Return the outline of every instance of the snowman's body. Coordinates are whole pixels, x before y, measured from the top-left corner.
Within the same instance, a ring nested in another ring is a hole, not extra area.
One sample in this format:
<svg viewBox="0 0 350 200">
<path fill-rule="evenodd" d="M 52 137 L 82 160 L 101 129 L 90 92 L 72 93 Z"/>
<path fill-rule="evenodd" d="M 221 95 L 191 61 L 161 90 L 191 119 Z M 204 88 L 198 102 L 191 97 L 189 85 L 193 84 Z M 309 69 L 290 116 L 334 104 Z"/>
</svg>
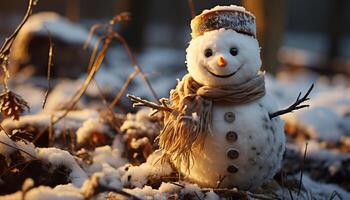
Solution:
<svg viewBox="0 0 350 200">
<path fill-rule="evenodd" d="M 201 185 L 202 186 L 215 188 L 221 179 L 220 187 L 229 188 L 236 187 L 243 190 L 250 190 L 255 188 L 273 176 L 280 167 L 280 163 L 285 147 L 285 138 L 283 128 L 283 122 L 278 118 L 270 119 L 268 114 L 278 108 L 272 104 L 273 99 L 266 95 L 262 98 L 254 102 L 247 104 L 237 106 L 213 105 L 212 134 L 208 135 L 203 149 L 194 151 L 193 162 L 189 171 L 186 171 L 186 166 L 182 166 L 182 172 L 186 175 L 188 179 Z"/>
<path fill-rule="evenodd" d="M 186 178 L 205 187 L 216 187 L 219 181 L 221 187 L 231 188 L 235 187 L 245 190 L 254 189 L 272 177 L 280 167 L 283 153 L 285 149 L 285 139 L 283 127 L 283 123 L 279 117 L 270 119 L 269 114 L 276 112 L 278 109 L 273 99 L 269 97 L 268 93 L 264 96 L 248 103 L 230 105 L 213 102 L 212 111 L 211 132 L 206 136 L 203 148 L 193 146 L 192 153 L 192 160 L 188 169 L 186 163 L 176 166 Z M 194 38 L 190 42 L 189 46 L 186 51 L 187 68 L 192 78 L 198 83 L 204 86 L 215 87 L 233 86 L 245 83 L 257 76 L 261 67 L 260 48 L 255 35 L 255 19 L 243 7 L 229 6 L 222 7 L 218 6 L 197 16 L 191 23 Z"/>
</svg>

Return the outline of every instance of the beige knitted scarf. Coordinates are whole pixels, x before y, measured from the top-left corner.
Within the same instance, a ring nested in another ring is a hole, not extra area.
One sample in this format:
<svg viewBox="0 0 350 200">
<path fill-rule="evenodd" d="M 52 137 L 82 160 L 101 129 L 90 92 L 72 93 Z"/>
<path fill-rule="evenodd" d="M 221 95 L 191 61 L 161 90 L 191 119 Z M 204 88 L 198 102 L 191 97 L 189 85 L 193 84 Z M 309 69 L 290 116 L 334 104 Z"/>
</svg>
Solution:
<svg viewBox="0 0 350 200">
<path fill-rule="evenodd" d="M 192 157 L 193 150 L 196 146 L 202 148 L 207 134 L 211 133 L 212 108 L 213 102 L 224 104 L 234 105 L 248 103 L 258 99 L 265 95 L 265 86 L 263 73 L 258 75 L 249 81 L 239 85 L 232 85 L 220 87 L 216 87 L 204 86 L 195 81 L 188 73 L 183 78 L 170 93 L 169 105 L 174 111 L 170 114 L 165 112 L 164 127 L 158 138 L 160 147 L 164 152 L 163 161 L 171 159 L 177 167 L 183 162 L 189 170 Z"/>
</svg>

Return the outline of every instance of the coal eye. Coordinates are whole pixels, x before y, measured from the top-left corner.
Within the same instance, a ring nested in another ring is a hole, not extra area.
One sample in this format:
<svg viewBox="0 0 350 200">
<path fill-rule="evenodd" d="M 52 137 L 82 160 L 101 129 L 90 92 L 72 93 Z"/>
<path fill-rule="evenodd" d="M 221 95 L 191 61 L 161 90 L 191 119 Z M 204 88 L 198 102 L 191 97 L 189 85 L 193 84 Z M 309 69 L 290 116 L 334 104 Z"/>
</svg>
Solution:
<svg viewBox="0 0 350 200">
<path fill-rule="evenodd" d="M 213 55 L 213 53 L 211 49 L 209 48 L 207 49 L 205 49 L 204 53 L 205 57 L 209 57 Z"/>
<path fill-rule="evenodd" d="M 235 47 L 234 47 L 230 49 L 230 53 L 232 56 L 236 56 L 238 53 L 238 49 Z"/>
</svg>

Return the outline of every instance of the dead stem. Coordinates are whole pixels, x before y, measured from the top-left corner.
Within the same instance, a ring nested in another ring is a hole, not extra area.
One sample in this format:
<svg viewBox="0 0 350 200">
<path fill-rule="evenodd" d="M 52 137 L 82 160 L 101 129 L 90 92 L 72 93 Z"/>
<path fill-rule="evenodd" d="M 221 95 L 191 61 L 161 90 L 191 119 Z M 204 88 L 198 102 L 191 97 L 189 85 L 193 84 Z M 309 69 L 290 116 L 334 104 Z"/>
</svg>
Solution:
<svg viewBox="0 0 350 200">
<path fill-rule="evenodd" d="M 113 111 L 108 104 L 107 100 L 104 96 L 102 92 L 101 88 L 98 84 L 96 80 L 94 80 L 94 84 L 95 84 L 98 90 L 100 98 L 102 99 L 102 102 L 106 109 L 107 109 L 108 113 L 112 118 L 111 120 L 107 119 L 110 124 L 115 130 L 117 133 L 120 132 L 119 126 L 120 128 L 121 124 L 122 123 L 116 123 L 120 121 L 121 120 L 118 120 L 115 116 Z"/>
<path fill-rule="evenodd" d="M 44 99 L 42 103 L 42 110 L 45 107 L 48 95 L 51 89 L 51 71 L 53 64 L 52 60 L 53 54 L 53 44 L 52 37 L 48 29 L 44 24 L 44 27 L 48 35 L 49 41 L 49 50 L 48 57 L 47 74 L 47 84 L 48 82 L 46 93 L 45 91 Z"/>
<path fill-rule="evenodd" d="M 80 99 L 87 89 L 91 81 L 96 73 L 99 69 L 104 58 L 108 48 L 111 41 L 111 40 L 107 38 L 103 46 L 96 59 L 96 60 L 83 84 L 79 89 L 73 96 L 69 102 L 70 102 L 70 106 L 64 111 L 64 113 L 52 121 L 53 126 L 55 124 L 67 116 L 71 110 L 73 110 L 76 105 Z M 39 134 L 37 134 L 33 140 L 33 144 L 34 143 L 45 133 L 48 128 L 49 127 L 45 127 Z"/>
<path fill-rule="evenodd" d="M 219 181 L 218 179 L 217 184 L 215 188 L 217 189 L 220 188 L 220 187 L 222 183 L 226 177 L 227 176 L 224 176 L 220 175 L 219 177 Z"/>
<path fill-rule="evenodd" d="M 124 94 L 128 86 L 136 75 L 137 75 L 139 71 L 136 68 L 128 77 L 120 90 L 118 94 L 113 100 L 109 107 L 112 109 L 118 104 L 121 98 Z"/>
<path fill-rule="evenodd" d="M 87 49 L 87 48 L 89 45 L 91 41 L 93 36 L 97 30 L 97 29 L 102 28 L 107 28 L 107 25 L 103 24 L 96 24 L 94 25 L 90 28 L 90 30 L 88 36 L 83 46 L 83 49 Z"/>
<path fill-rule="evenodd" d="M 53 122 L 53 116 L 52 114 L 50 115 L 49 128 L 48 141 L 48 145 L 49 147 L 53 145 L 54 143 L 55 142 L 51 140 L 54 140 L 53 133 L 53 127 L 54 129 Z"/>
<path fill-rule="evenodd" d="M 301 172 L 300 177 L 298 190 L 297 197 L 299 197 L 302 185 L 303 174 L 304 170 L 305 163 L 307 150 L 308 144 L 308 142 L 306 142 L 306 144 L 304 152 L 303 159 L 301 165 Z"/>
<path fill-rule="evenodd" d="M 12 145 L 8 144 L 7 143 L 0 140 L 0 143 L 4 145 L 12 148 L 19 151 L 24 153 L 30 156 L 31 158 L 36 159 L 36 157 L 32 155 L 28 152 L 17 147 Z"/>
<path fill-rule="evenodd" d="M 33 7 L 37 4 L 37 0 L 29 0 L 26 12 L 22 20 L 15 30 L 10 36 L 11 37 L 6 38 L 5 41 L 0 50 L 0 63 L 2 67 L 5 74 L 3 82 L 4 82 L 5 91 L 6 90 L 8 90 L 7 82 L 9 77 L 9 74 L 7 69 L 7 65 L 8 59 L 13 43 L 19 32 L 30 16 L 32 12 Z"/>
<path fill-rule="evenodd" d="M 4 128 L 0 123 L 0 129 L 4 131 L 5 135 L 10 139 L 11 139 L 10 135 Z"/>
<path fill-rule="evenodd" d="M 147 86 L 150 90 L 155 100 L 159 102 L 158 97 L 149 80 L 138 63 L 135 56 L 134 55 L 131 50 L 131 49 L 126 41 L 122 36 L 115 32 L 113 34 L 114 38 L 115 38 L 120 41 L 125 48 L 130 59 L 133 65 L 141 75 Z"/>
<path fill-rule="evenodd" d="M 88 67 L 89 65 L 89 67 L 87 71 L 89 73 L 91 69 L 91 66 L 93 66 L 93 64 L 96 58 L 97 52 L 101 43 L 101 41 L 105 39 L 106 38 L 100 37 L 94 45 L 89 61 Z"/>
<path fill-rule="evenodd" d="M 55 124 L 67 116 L 70 111 L 73 110 L 76 105 L 79 101 L 81 97 L 87 89 L 90 83 L 99 69 L 104 59 L 110 44 L 113 38 L 118 39 L 122 43 L 126 50 L 135 68 L 135 71 L 140 72 L 143 78 L 155 99 L 158 101 L 158 98 L 155 92 L 146 76 L 137 62 L 135 57 L 132 52 L 129 46 L 123 37 L 121 37 L 118 33 L 113 30 L 114 25 L 124 20 L 129 20 L 129 13 L 125 12 L 115 16 L 111 20 L 108 25 L 98 24 L 92 27 L 87 41 L 90 41 L 92 38 L 92 34 L 99 28 L 103 27 L 107 28 L 107 35 L 104 39 L 104 42 L 102 47 L 95 59 L 91 58 L 93 61 L 93 65 L 89 66 L 90 69 L 87 77 L 82 85 L 79 89 L 73 96 L 70 101 L 70 106 L 66 109 L 62 115 L 53 120 L 52 124 Z M 47 131 L 48 127 L 46 127 L 34 138 L 33 143 L 35 143 L 38 139 L 42 135 Z M 86 47 L 87 43 L 83 46 Z"/>
</svg>

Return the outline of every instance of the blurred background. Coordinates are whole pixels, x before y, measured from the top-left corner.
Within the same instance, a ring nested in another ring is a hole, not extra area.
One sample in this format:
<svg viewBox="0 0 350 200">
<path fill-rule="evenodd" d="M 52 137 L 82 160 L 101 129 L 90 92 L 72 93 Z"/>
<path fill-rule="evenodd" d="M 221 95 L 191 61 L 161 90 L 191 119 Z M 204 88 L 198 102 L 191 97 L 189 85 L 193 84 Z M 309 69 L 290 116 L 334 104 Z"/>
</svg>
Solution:
<svg viewBox="0 0 350 200">
<path fill-rule="evenodd" d="M 32 93 L 39 88 L 41 94 L 47 87 L 47 73 L 49 42 L 49 34 L 52 38 L 54 47 L 53 57 L 52 82 L 53 90 L 49 97 L 64 100 L 68 99 L 85 78 L 91 54 L 98 40 L 106 35 L 106 29 L 98 29 L 86 49 L 82 48 L 88 36 L 90 28 L 96 24 L 105 24 L 116 15 L 124 11 L 130 12 L 132 20 L 121 23 L 114 30 L 124 36 L 136 57 L 138 62 L 149 78 L 159 97 L 168 97 L 170 89 L 176 85 L 176 79 L 181 77 L 186 73 L 185 50 L 191 38 L 190 22 L 192 17 L 192 11 L 198 14 L 217 5 L 243 5 L 257 17 L 257 33 L 262 51 L 261 55 L 263 62 L 262 68 L 272 75 L 267 86 L 277 84 L 271 80 L 277 79 L 279 83 L 287 82 L 288 89 L 294 84 L 294 89 L 285 92 L 280 88 L 284 96 L 289 96 L 281 105 L 286 105 L 293 100 L 299 91 L 307 90 L 311 83 L 324 81 L 315 88 L 322 91 L 323 85 L 342 85 L 349 86 L 350 64 L 350 13 L 346 12 L 350 7 L 350 2 L 345 0 L 311 0 L 307 1 L 299 0 L 200 0 L 163 1 L 159 0 L 104 0 L 103 2 L 95 0 L 39 0 L 32 16 L 27 22 L 16 39 L 11 54 L 10 70 L 12 75 L 11 84 L 21 86 L 17 91 L 22 94 L 30 92 L 30 101 L 34 110 L 41 110 L 39 102 Z M 112 41 L 103 63 L 95 78 L 106 98 L 111 101 L 120 89 L 134 69 L 133 65 L 124 48 L 118 41 Z M 22 18 L 28 2 L 21 0 L 14 0 L 10 1 L 0 0 L 0 40 L 4 41 L 5 37 L 10 35 Z M 128 87 L 128 92 L 145 97 L 153 97 L 145 87 L 143 79 L 137 76 Z M 123 96 L 120 107 L 130 109 L 130 101 Z M 86 95 L 90 95 L 98 99 L 98 91 L 91 86 Z M 61 101 L 53 101 L 52 109 L 59 105 Z M 30 90 L 22 86 L 34 85 Z M 277 92 L 280 100 L 282 97 L 281 92 Z"/>
<path fill-rule="evenodd" d="M 343 0 L 311 0 L 307 1 L 299 0 L 242 0 L 222 0 L 218 1 L 204 0 L 199 1 L 194 0 L 193 2 L 196 13 L 200 13 L 203 9 L 210 8 L 216 5 L 227 5 L 232 4 L 243 5 L 257 16 L 258 35 L 262 51 L 263 67 L 273 73 L 283 67 L 303 68 L 305 67 L 325 74 L 344 73 L 350 74 L 350 13 L 346 12 L 350 7 L 350 2 Z M 39 5 L 35 9 L 36 13 L 46 11 L 55 12 L 73 22 L 81 25 L 86 29 L 96 23 L 105 22 L 117 13 L 128 10 L 132 15 L 132 21 L 126 24 L 122 32 L 135 52 L 141 52 L 150 47 L 164 47 L 184 51 L 190 38 L 190 32 L 189 25 L 191 17 L 191 12 L 187 0 L 175 1 L 149 0 L 140 1 L 136 0 L 104 0 L 103 2 L 95 0 L 52 0 L 48 1 L 39 1 Z M 26 5 L 23 0 L 0 0 L 1 5 L 0 12 L 0 35 L 1 40 L 13 30 L 22 16 Z M 183 63 L 183 57 L 178 64 Z"/>
<path fill-rule="evenodd" d="M 257 33 L 261 48 L 262 68 L 267 71 L 265 81 L 267 92 L 272 95 L 282 109 L 290 106 L 296 99 L 299 93 L 305 94 L 312 83 L 316 84 L 310 95 L 309 107 L 282 117 L 286 124 L 285 128 L 288 139 L 288 147 L 298 153 L 286 152 L 286 165 L 291 172 L 296 173 L 304 151 L 306 140 L 310 145 L 305 168 L 313 179 L 321 182 L 334 183 L 350 191 L 350 26 L 350 0 L 344 0 L 185 0 L 39 0 L 33 14 L 20 31 L 11 49 L 9 68 L 11 73 L 9 88 L 24 98 L 30 106 L 30 111 L 26 112 L 19 122 L 8 119 L 2 123 L 2 127 L 30 127 L 34 126 L 35 133 L 51 122 L 54 116 L 61 116 L 61 111 L 69 110 L 73 96 L 83 86 L 87 76 L 91 54 L 96 49 L 101 51 L 101 44 L 96 48 L 98 41 L 105 38 L 108 32 L 104 29 L 97 29 L 86 49 L 82 47 L 88 37 L 90 28 L 96 24 L 107 24 L 115 15 L 125 11 L 130 12 L 132 20 L 118 24 L 114 30 L 124 36 L 136 59 L 159 97 L 168 97 L 170 89 L 175 87 L 177 78 L 181 78 L 186 72 L 185 51 L 191 38 L 190 22 L 192 17 L 190 6 L 192 1 L 194 13 L 198 14 L 217 5 L 243 5 L 257 17 Z M 136 111 L 125 94 L 130 93 L 154 101 L 155 100 L 140 73 L 135 73 L 135 66 L 121 42 L 113 40 L 106 53 L 100 68 L 66 120 L 62 120 L 55 128 L 65 135 L 65 130 L 90 129 L 91 119 L 97 121 L 117 114 L 121 119 L 134 120 L 136 129 L 143 126 L 146 114 L 130 114 Z M 20 0 L 0 0 L 0 42 L 12 33 L 23 17 L 28 1 Z M 51 82 L 47 82 L 50 36 L 53 42 Z M 326 188 L 313 185 L 304 188 Z M 128 82 L 126 91 L 122 90 Z"/>
</svg>

